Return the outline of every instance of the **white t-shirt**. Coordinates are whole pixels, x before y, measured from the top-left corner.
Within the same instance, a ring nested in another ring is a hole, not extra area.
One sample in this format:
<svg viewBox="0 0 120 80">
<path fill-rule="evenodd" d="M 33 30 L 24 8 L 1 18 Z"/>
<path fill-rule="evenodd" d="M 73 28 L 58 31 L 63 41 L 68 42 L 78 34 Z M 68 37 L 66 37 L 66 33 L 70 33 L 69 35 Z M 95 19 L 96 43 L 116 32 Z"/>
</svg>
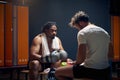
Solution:
<svg viewBox="0 0 120 80">
<path fill-rule="evenodd" d="M 87 49 L 86 58 L 82 64 L 80 65 L 85 65 L 83 66 L 90 68 L 101 69 L 105 68 L 109 66 L 108 55 L 108 48 L 110 40 L 110 37 L 108 33 L 103 29 L 95 25 L 90 24 L 78 32 L 77 38 L 78 40 L 78 45 L 81 44 L 85 44 L 87 45 Z"/>
</svg>

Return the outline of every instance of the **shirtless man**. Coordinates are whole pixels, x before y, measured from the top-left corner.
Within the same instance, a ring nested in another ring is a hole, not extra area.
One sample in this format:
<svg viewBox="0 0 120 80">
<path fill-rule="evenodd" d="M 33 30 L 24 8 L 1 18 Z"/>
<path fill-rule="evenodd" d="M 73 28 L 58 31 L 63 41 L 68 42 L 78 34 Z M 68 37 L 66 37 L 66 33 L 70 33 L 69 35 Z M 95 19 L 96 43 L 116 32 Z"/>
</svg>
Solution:
<svg viewBox="0 0 120 80">
<path fill-rule="evenodd" d="M 41 58 L 42 59 L 44 57 L 45 57 L 51 53 L 55 50 L 64 50 L 60 39 L 56 36 L 57 32 L 57 27 L 55 22 L 47 22 L 43 27 L 42 32 L 43 33 L 39 34 L 36 36 L 35 37 L 33 40 L 30 50 L 30 59 L 29 66 L 30 72 L 29 79 L 32 80 L 38 80 L 38 73 L 39 71 L 43 71 L 43 70 L 52 66 L 52 67 L 55 66 L 53 67 L 58 67 L 61 61 L 61 60 L 56 61 L 54 64 L 54 65 L 51 63 L 49 63 L 45 62 L 47 63 L 42 62 Z"/>
</svg>

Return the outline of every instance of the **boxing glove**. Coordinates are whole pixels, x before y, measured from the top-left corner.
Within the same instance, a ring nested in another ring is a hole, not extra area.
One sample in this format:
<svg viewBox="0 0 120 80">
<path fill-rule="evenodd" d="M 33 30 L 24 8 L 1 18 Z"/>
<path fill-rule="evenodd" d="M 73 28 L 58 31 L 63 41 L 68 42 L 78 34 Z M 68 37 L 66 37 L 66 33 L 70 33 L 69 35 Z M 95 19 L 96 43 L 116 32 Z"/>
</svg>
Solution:
<svg viewBox="0 0 120 80">
<path fill-rule="evenodd" d="M 54 63 L 58 61 L 59 59 L 60 61 L 60 55 L 58 51 L 54 51 L 49 55 L 41 58 L 40 61 L 43 63 Z"/>
<path fill-rule="evenodd" d="M 59 50 L 60 60 L 66 61 L 68 57 L 68 55 L 66 51 L 64 50 Z"/>
</svg>

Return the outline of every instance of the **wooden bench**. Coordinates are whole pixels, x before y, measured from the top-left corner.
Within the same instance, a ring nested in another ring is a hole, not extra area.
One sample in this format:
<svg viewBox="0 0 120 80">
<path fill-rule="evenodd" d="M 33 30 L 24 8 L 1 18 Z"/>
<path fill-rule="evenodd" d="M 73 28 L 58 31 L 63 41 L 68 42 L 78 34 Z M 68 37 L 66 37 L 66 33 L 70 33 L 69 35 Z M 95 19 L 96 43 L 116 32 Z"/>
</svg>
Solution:
<svg viewBox="0 0 120 80">
<path fill-rule="evenodd" d="M 47 75 L 47 73 L 43 72 L 39 72 L 40 78 L 40 80 L 47 80 L 45 79 Z M 29 70 L 25 69 L 27 70 L 22 70 L 21 73 L 25 74 L 25 80 L 28 80 Z"/>
<path fill-rule="evenodd" d="M 46 80 L 46 77 L 48 73 L 43 72 L 39 72 L 40 78 L 40 80 Z M 25 69 L 27 70 L 22 70 L 21 73 L 25 74 L 25 80 L 28 80 L 29 70 Z M 82 78 L 78 79 L 72 79 L 75 80 L 94 80 L 92 79 L 85 78 Z"/>
<path fill-rule="evenodd" d="M 46 80 L 47 73 L 43 72 L 39 72 L 40 78 L 40 80 Z M 29 80 L 28 79 L 29 70 L 22 70 L 21 73 L 25 74 L 25 80 Z M 83 78 L 81 79 L 73 79 L 76 80 L 93 80 L 91 79 Z"/>
</svg>

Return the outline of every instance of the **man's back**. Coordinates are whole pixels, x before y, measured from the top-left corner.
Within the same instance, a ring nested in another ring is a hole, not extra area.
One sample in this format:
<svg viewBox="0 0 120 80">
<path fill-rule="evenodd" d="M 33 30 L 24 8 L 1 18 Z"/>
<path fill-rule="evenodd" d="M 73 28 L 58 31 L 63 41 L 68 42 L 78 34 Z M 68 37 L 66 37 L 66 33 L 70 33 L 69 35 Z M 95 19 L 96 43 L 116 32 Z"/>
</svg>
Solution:
<svg viewBox="0 0 120 80">
<path fill-rule="evenodd" d="M 103 29 L 94 25 L 89 25 L 86 27 L 77 34 L 81 34 L 84 35 L 84 39 L 86 40 L 87 47 L 87 51 L 86 55 L 85 64 L 84 64 L 86 67 L 100 69 L 105 68 L 109 66 L 108 59 L 108 48 L 110 40 L 109 34 Z"/>
</svg>

